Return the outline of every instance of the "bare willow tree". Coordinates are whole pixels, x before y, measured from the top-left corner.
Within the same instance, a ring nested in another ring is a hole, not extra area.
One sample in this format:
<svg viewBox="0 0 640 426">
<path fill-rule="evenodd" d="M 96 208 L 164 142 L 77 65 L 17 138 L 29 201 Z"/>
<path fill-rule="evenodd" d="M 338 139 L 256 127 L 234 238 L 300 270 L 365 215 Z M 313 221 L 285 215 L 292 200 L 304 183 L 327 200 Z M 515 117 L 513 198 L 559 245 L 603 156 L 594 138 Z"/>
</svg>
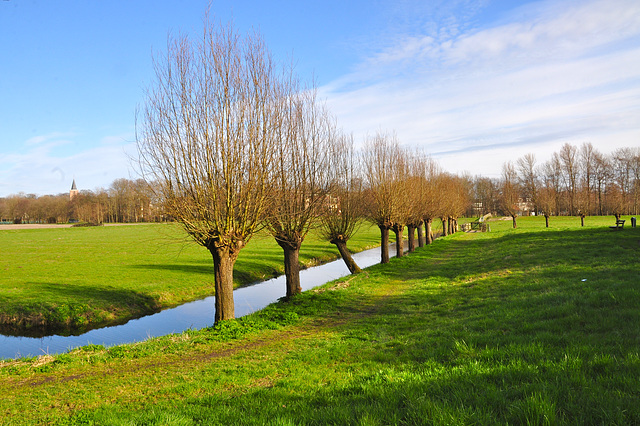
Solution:
<svg viewBox="0 0 640 426">
<path fill-rule="evenodd" d="M 392 225 L 391 230 L 395 233 L 396 253 L 397 258 L 403 257 L 404 253 L 404 230 L 412 220 L 412 214 L 411 185 L 409 178 L 409 159 L 406 150 L 398 147 L 395 154 L 395 159 L 392 172 L 392 193 L 395 198 L 394 207 L 394 211 L 391 217 L 392 221 Z M 414 234 L 416 229 L 413 229 Z"/>
<path fill-rule="evenodd" d="M 595 185 L 594 179 L 595 171 L 595 163 L 598 152 L 591 143 L 584 142 L 580 148 L 579 154 L 580 160 L 579 164 L 580 172 L 579 202 L 580 206 L 579 214 L 581 218 L 581 223 L 584 227 L 584 219 L 586 215 L 591 214 L 592 210 L 592 190 Z"/>
<path fill-rule="evenodd" d="M 362 272 L 360 268 L 351 255 L 347 247 L 347 242 L 355 233 L 360 226 L 363 215 L 362 179 L 357 156 L 355 151 L 352 137 L 340 133 L 332 144 L 330 153 L 332 177 L 331 192 L 324 206 L 325 210 L 321 217 L 322 226 L 320 230 L 322 236 L 336 246 L 349 271 L 353 274 Z"/>
<path fill-rule="evenodd" d="M 275 178 L 273 185 L 272 201 L 264 223 L 284 252 L 284 263 L 286 282 L 286 297 L 289 298 L 301 292 L 299 257 L 300 248 L 309 230 L 321 214 L 329 194 L 331 179 L 329 171 L 331 146 L 334 142 L 337 131 L 327 110 L 317 102 L 315 90 L 302 90 L 296 80 L 290 79 L 280 96 L 282 107 L 278 108 L 282 114 L 276 127 Z"/>
<path fill-rule="evenodd" d="M 608 157 L 598 151 L 595 151 L 593 157 L 593 179 L 596 193 L 596 197 L 598 205 L 597 212 L 598 215 L 603 215 L 604 211 L 604 195 L 607 184 L 611 179 L 612 174 L 610 161 Z"/>
<path fill-rule="evenodd" d="M 407 229 L 408 229 L 409 251 L 413 251 L 415 248 L 414 234 L 417 229 L 417 243 L 421 248 L 426 244 L 431 244 L 433 240 L 432 223 L 434 218 L 437 216 L 440 202 L 438 198 L 437 183 L 437 179 L 440 172 L 436 162 L 430 157 L 423 152 L 417 151 L 408 157 L 407 177 L 406 177 L 408 188 L 406 201 L 408 210 Z"/>
<path fill-rule="evenodd" d="M 612 213 L 619 219 L 620 214 L 637 214 L 640 197 L 640 184 L 637 182 L 640 177 L 640 148 L 619 148 L 612 152 L 610 156 L 611 173 L 610 192 L 612 197 L 610 203 Z"/>
<path fill-rule="evenodd" d="M 517 228 L 517 224 L 516 220 L 518 215 L 519 188 L 517 178 L 517 174 L 513 163 L 509 161 L 504 163 L 502 169 L 502 180 L 501 203 L 503 212 L 510 216 L 512 219 L 513 228 Z"/>
<path fill-rule="evenodd" d="M 494 214 L 497 210 L 498 195 L 499 189 L 498 191 L 499 184 L 498 179 L 493 178 L 488 178 L 480 176 L 476 176 L 474 179 L 474 213 L 480 216 L 487 214 Z"/>
<path fill-rule="evenodd" d="M 458 176 L 448 173 L 441 173 L 438 177 L 437 182 L 438 198 L 439 196 L 438 212 L 442 223 L 443 231 L 442 235 L 445 236 L 455 233 L 457 217 L 461 214 L 458 202 L 460 187 L 460 180 Z"/>
<path fill-rule="evenodd" d="M 569 198 L 569 215 L 572 216 L 576 214 L 576 198 L 578 189 L 579 165 L 577 148 L 569 143 L 565 143 L 561 148 L 559 155 L 562 173 L 562 178 L 564 182 L 564 186 Z"/>
<path fill-rule="evenodd" d="M 424 244 L 423 239 L 423 217 L 425 188 L 427 184 L 423 172 L 423 163 L 427 157 L 422 153 L 417 151 L 408 156 L 407 174 L 405 179 L 408 189 L 406 202 L 407 216 L 406 222 L 407 226 L 408 251 L 413 252 L 416 247 L 416 242 L 421 248 Z M 415 238 L 416 230 L 418 234 L 417 242 Z"/>
<path fill-rule="evenodd" d="M 448 199 L 447 195 L 449 184 L 450 176 L 447 172 L 442 172 L 438 177 L 436 181 L 436 190 L 438 194 L 438 217 L 440 218 L 442 229 L 442 236 L 448 236 L 450 232 L 448 213 L 449 208 L 448 203 Z"/>
<path fill-rule="evenodd" d="M 518 159 L 516 163 L 519 174 L 519 179 L 524 197 L 534 205 L 534 212 L 538 213 L 538 201 L 537 199 L 539 184 L 536 172 L 536 161 L 535 154 L 529 153 Z"/>
<path fill-rule="evenodd" d="M 554 153 L 551 158 L 540 166 L 539 173 L 543 179 L 543 185 L 547 190 L 545 195 L 546 199 L 545 200 L 546 208 L 544 209 L 545 217 L 549 217 L 553 212 L 557 217 L 560 213 L 561 203 L 560 193 L 561 195 L 562 168 L 560 159 L 557 153 Z M 549 197 L 553 198 L 552 203 L 554 208 L 550 208 Z"/>
<path fill-rule="evenodd" d="M 470 196 L 469 194 L 471 185 L 469 177 L 454 175 L 447 173 L 442 173 L 438 176 L 437 183 L 439 198 L 438 212 L 442 222 L 444 236 L 455 233 L 457 229 L 457 219 L 463 215 L 470 203 Z"/>
<path fill-rule="evenodd" d="M 434 235 L 432 228 L 433 220 L 440 214 L 440 206 L 441 194 L 438 190 L 439 180 L 442 175 L 440 168 L 436 162 L 430 158 L 426 158 L 420 163 L 421 167 L 420 174 L 422 177 L 422 191 L 421 195 L 422 215 L 425 229 L 424 232 L 425 243 L 430 245 L 433 241 Z"/>
<path fill-rule="evenodd" d="M 546 228 L 549 228 L 549 219 L 553 211 L 555 204 L 555 192 L 552 187 L 546 179 L 543 179 L 542 186 L 538 190 L 538 205 L 540 212 L 544 215 L 545 219 L 545 224 Z"/>
<path fill-rule="evenodd" d="M 256 34 L 240 36 L 231 25 L 221 26 L 206 23 L 202 36 L 193 40 L 185 36 L 170 36 L 166 54 L 154 57 L 155 83 L 147 90 L 147 98 L 141 114 L 137 137 L 140 168 L 146 179 L 155 182 L 167 212 L 181 223 L 191 239 L 209 250 L 213 258 L 215 281 L 215 322 L 234 318 L 233 281 L 233 267 L 240 251 L 259 228 L 271 197 L 273 161 L 276 142 L 274 131 L 279 124 L 279 75 L 271 55 L 260 36 Z"/>
<path fill-rule="evenodd" d="M 362 153 L 363 169 L 366 185 L 367 219 L 377 225 L 381 232 L 381 263 L 389 263 L 389 230 L 393 227 L 399 211 L 404 200 L 401 194 L 396 193 L 397 172 L 396 166 L 402 160 L 402 151 L 394 135 L 380 131 L 374 136 L 367 139 Z"/>
</svg>

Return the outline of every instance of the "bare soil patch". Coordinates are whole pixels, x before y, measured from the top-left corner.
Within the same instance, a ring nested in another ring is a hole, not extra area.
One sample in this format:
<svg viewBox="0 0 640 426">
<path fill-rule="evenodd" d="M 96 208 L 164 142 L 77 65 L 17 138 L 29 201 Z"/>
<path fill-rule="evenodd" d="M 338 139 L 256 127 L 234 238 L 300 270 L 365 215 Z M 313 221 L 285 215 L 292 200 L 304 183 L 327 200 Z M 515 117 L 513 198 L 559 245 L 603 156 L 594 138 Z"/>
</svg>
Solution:
<svg viewBox="0 0 640 426">
<path fill-rule="evenodd" d="M 72 227 L 72 224 L 2 224 L 0 226 L 0 230 L 13 230 L 36 229 L 40 229 L 61 228 L 68 228 Z"/>
<path fill-rule="evenodd" d="M 64 228 L 70 228 L 75 224 L 0 224 L 0 231 L 5 230 L 13 230 L 36 229 L 41 229 Z M 104 226 L 122 226 L 145 225 L 150 223 L 140 222 L 142 223 L 114 223 L 104 224 Z"/>
</svg>

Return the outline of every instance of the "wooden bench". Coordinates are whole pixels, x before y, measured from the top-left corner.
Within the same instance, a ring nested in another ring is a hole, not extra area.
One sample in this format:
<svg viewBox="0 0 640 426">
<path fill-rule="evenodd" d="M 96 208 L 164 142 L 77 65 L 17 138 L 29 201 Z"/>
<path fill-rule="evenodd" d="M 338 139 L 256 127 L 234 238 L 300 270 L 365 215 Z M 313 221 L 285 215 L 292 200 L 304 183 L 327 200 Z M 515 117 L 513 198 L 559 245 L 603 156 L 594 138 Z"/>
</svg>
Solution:
<svg viewBox="0 0 640 426">
<path fill-rule="evenodd" d="M 486 232 L 487 230 L 487 226 L 485 222 L 484 222 L 482 218 L 475 221 L 469 223 L 468 225 L 470 225 L 470 230 L 476 230 L 482 232 Z"/>
<path fill-rule="evenodd" d="M 610 229 L 621 230 L 622 230 L 624 226 L 625 220 L 617 220 L 615 226 L 610 226 Z"/>
</svg>

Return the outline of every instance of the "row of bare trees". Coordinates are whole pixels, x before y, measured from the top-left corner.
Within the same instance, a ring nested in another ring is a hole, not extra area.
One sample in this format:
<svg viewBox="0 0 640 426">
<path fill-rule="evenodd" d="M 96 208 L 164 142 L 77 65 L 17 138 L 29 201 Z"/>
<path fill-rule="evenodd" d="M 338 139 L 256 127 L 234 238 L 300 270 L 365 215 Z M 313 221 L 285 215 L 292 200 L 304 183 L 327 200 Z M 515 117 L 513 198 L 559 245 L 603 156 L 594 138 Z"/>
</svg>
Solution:
<svg viewBox="0 0 640 426">
<path fill-rule="evenodd" d="M 501 179 L 475 178 L 473 182 L 474 214 L 495 213 L 511 216 L 516 228 L 516 216 L 524 214 L 544 215 L 548 227 L 549 217 L 561 215 L 580 216 L 583 224 L 585 216 L 594 215 L 614 215 L 618 218 L 621 214 L 640 214 L 640 148 L 620 148 L 609 154 L 603 153 L 594 148 L 591 143 L 584 143 L 579 147 L 566 143 L 545 162 L 538 164 L 534 154 L 527 154 L 513 162 L 509 161 L 503 164 Z"/>
<path fill-rule="evenodd" d="M 409 229 L 410 251 L 415 248 L 415 231 L 420 245 L 433 241 L 431 225 L 435 217 L 443 220 L 445 234 L 455 228 L 455 221 L 466 209 L 467 197 L 459 190 L 464 186 L 457 177 L 441 173 L 433 161 L 423 154 L 401 148 L 394 134 L 380 132 L 366 139 L 363 150 L 355 150 L 352 138 L 341 131 L 323 104 L 317 100 L 315 88 L 302 85 L 290 66 L 276 63 L 258 34 L 240 35 L 230 26 L 207 24 L 201 37 L 195 40 L 185 36 L 170 37 L 166 54 L 154 58 L 156 81 L 148 91 L 145 106 L 140 112 L 137 141 L 141 173 L 153 186 L 167 213 L 181 223 L 193 240 L 210 251 L 214 265 L 216 302 L 215 322 L 234 318 L 233 269 L 239 253 L 256 233 L 263 229 L 269 232 L 284 252 L 287 298 L 301 292 L 299 273 L 299 251 L 310 229 L 319 226 L 325 238 L 335 244 L 352 273 L 360 271 L 345 246 L 364 217 L 381 229 L 382 261 L 389 262 L 388 246 L 390 229 L 396 234 L 399 256 L 403 255 L 402 244 L 404 228 Z"/>
<path fill-rule="evenodd" d="M 19 223 L 66 223 L 73 220 L 95 223 L 138 222 L 167 220 L 154 196 L 154 192 L 147 182 L 143 180 L 116 179 L 108 189 L 88 190 L 82 190 L 71 198 L 69 193 L 54 195 L 37 196 L 33 194 L 21 194 L 11 195 L 5 198 L 0 198 L 0 218 L 2 222 Z"/>
<path fill-rule="evenodd" d="M 388 246 L 390 230 L 395 234 L 397 256 L 403 256 L 403 234 L 407 231 L 409 251 L 413 251 L 418 243 L 420 247 L 433 241 L 432 221 L 438 218 L 442 221 L 444 236 L 455 231 L 458 218 L 466 212 L 470 201 L 466 180 L 461 177 L 442 172 L 438 166 L 430 157 L 419 151 L 411 151 L 400 146 L 394 134 L 379 132 L 374 136 L 366 139 L 361 158 L 364 184 L 362 205 L 364 209 L 363 216 L 380 228 L 382 248 L 381 262 L 385 263 L 389 261 Z"/>
</svg>

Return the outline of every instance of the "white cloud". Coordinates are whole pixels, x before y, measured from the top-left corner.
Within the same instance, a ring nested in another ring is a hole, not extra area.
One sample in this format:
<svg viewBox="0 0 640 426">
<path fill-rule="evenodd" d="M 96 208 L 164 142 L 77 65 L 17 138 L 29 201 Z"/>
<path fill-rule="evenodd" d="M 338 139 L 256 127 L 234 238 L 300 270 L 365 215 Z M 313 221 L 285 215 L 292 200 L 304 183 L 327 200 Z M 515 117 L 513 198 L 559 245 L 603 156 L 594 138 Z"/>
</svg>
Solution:
<svg viewBox="0 0 640 426">
<path fill-rule="evenodd" d="M 465 164 L 472 173 L 499 171 L 502 162 L 532 152 L 544 152 L 567 141 L 578 144 L 588 140 L 602 151 L 609 152 L 612 145 L 637 146 L 640 139 L 640 2 L 621 0 L 617 1 L 563 2 L 549 1 L 530 4 L 513 12 L 500 23 L 470 30 L 451 37 L 435 38 L 430 34 L 396 37 L 400 44 L 393 49 L 387 47 L 372 57 L 352 74 L 321 88 L 321 92 L 345 129 L 361 137 L 380 128 L 395 129 L 401 141 L 409 145 L 419 145 L 451 166 Z"/>
<path fill-rule="evenodd" d="M 6 154 L 0 157 L 0 197 L 21 192 L 41 195 L 62 193 L 68 191 L 75 177 L 79 189 L 93 190 L 108 185 L 115 179 L 132 176 L 129 159 L 135 152 L 135 144 L 126 140 L 133 140 L 132 135 L 107 136 L 102 138 L 99 143 L 92 146 L 86 144 L 75 152 L 69 153 L 68 145 L 78 145 L 79 135 L 62 141 L 56 138 L 59 134 L 34 137 L 24 143 L 21 149 Z"/>
<path fill-rule="evenodd" d="M 75 133 L 69 133 L 56 132 L 48 134 L 35 136 L 25 141 L 23 145 L 26 147 L 41 146 L 49 147 L 58 146 L 64 145 L 69 143 L 69 138 L 73 137 Z M 15 148 L 17 147 L 9 147 L 8 149 Z"/>
</svg>

